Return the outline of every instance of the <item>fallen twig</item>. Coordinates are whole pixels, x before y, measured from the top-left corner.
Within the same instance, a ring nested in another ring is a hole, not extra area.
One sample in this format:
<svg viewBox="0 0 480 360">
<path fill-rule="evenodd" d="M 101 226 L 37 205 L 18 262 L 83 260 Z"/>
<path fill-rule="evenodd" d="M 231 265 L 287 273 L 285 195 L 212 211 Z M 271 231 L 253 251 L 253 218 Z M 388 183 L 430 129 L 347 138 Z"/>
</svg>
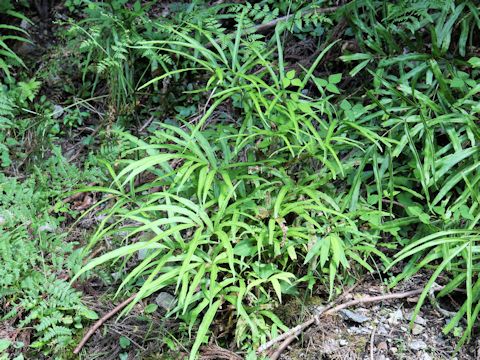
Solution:
<svg viewBox="0 0 480 360">
<path fill-rule="evenodd" d="M 138 294 L 134 294 L 118 305 L 113 309 L 97 321 L 88 331 L 84 336 L 73 352 L 74 354 L 78 354 L 89 339 L 102 324 L 113 316 L 119 311 L 129 304 L 130 302 L 134 300 L 137 295 Z"/>
<path fill-rule="evenodd" d="M 274 345 L 282 341 L 283 341 L 279 348 L 270 358 L 272 360 L 277 360 L 281 353 L 280 349 L 283 351 L 301 332 L 317 321 L 322 315 L 331 315 L 345 308 L 360 304 L 383 301 L 385 300 L 405 298 L 421 294 L 424 290 L 424 288 L 404 292 L 394 293 L 383 295 L 373 296 L 369 296 L 349 301 L 322 312 L 312 317 L 303 323 L 295 327 L 281 335 L 271 340 L 258 348 L 256 353 L 262 353 Z M 432 291 L 440 291 L 444 286 L 438 286 L 432 289 Z"/>
<path fill-rule="evenodd" d="M 278 359 L 283 351 L 287 348 L 290 343 L 300 334 L 298 332 L 296 335 L 286 339 L 283 341 L 275 352 L 269 356 L 268 357 L 268 358 L 273 359 Z"/>
<path fill-rule="evenodd" d="M 374 344 L 376 329 L 378 328 L 374 327 L 372 331 L 371 337 L 370 340 L 370 359 L 373 360 L 374 360 Z"/>
<path fill-rule="evenodd" d="M 309 326 L 314 322 L 318 320 L 321 315 L 326 311 L 332 308 L 337 303 L 341 301 L 358 286 L 364 281 L 361 279 L 355 283 L 355 284 L 345 291 L 334 301 L 327 305 L 313 317 L 311 319 L 312 323 L 308 321 L 287 332 L 280 336 L 269 341 L 257 349 L 257 353 L 262 353 L 276 343 L 286 339 L 286 341 L 279 346 L 284 350 L 288 345 L 297 335 L 301 333 L 304 328 Z M 279 352 L 280 348 L 277 352 L 270 354 L 269 358 L 273 358 L 278 351 L 278 357 L 281 353 L 281 351 Z M 292 333 L 296 334 L 289 339 L 288 339 Z"/>
</svg>

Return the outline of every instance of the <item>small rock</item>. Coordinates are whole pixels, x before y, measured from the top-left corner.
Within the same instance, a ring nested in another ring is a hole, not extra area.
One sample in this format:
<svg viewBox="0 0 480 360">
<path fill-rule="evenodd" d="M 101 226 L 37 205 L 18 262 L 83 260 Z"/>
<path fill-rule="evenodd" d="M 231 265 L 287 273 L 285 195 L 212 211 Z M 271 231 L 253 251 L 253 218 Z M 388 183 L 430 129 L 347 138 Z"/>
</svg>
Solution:
<svg viewBox="0 0 480 360">
<path fill-rule="evenodd" d="M 381 342 L 377 345 L 377 349 L 380 351 L 386 351 L 388 350 L 388 346 L 386 342 L 384 341 Z"/>
<path fill-rule="evenodd" d="M 122 274 L 121 272 L 115 272 L 111 273 L 111 275 L 114 280 L 119 280 L 121 278 Z"/>
<path fill-rule="evenodd" d="M 175 297 L 169 293 L 165 292 L 160 292 L 162 293 L 159 293 L 155 300 L 155 303 L 160 307 L 167 311 L 171 310 L 175 303 Z"/>
<path fill-rule="evenodd" d="M 54 119 L 58 119 L 59 118 L 63 115 L 64 111 L 64 108 L 62 106 L 58 105 L 54 105 L 54 110 L 52 114 L 52 116 Z"/>
<path fill-rule="evenodd" d="M 399 350 L 395 347 L 392 347 L 391 346 L 390 351 L 392 354 L 396 354 L 398 351 Z"/>
<path fill-rule="evenodd" d="M 141 249 L 137 251 L 137 256 L 138 260 L 144 260 L 147 256 L 149 252 L 149 249 L 141 248 Z"/>
<path fill-rule="evenodd" d="M 337 352 L 339 349 L 339 341 L 334 339 L 328 339 L 324 342 L 323 346 L 323 350 L 325 354 L 331 354 Z"/>
<path fill-rule="evenodd" d="M 414 323 L 422 326 L 426 326 L 427 323 L 426 320 L 419 315 L 417 315 L 414 320 Z M 410 321 L 412 320 L 413 316 L 413 312 L 411 312 L 406 314 L 406 318 Z"/>
<path fill-rule="evenodd" d="M 424 352 L 422 352 L 418 358 L 420 360 L 432 360 L 432 358 L 428 353 Z"/>
<path fill-rule="evenodd" d="M 54 227 L 50 224 L 47 223 L 47 224 L 42 225 L 37 229 L 41 232 L 52 232 L 54 231 Z"/>
<path fill-rule="evenodd" d="M 345 346 L 348 345 L 348 341 L 344 339 L 340 339 L 339 341 L 339 345 L 341 346 Z"/>
<path fill-rule="evenodd" d="M 388 335 L 388 331 L 386 327 L 383 325 L 379 325 L 377 328 L 377 334 L 380 335 Z"/>
<path fill-rule="evenodd" d="M 424 331 L 424 327 L 420 325 L 416 324 L 415 323 L 412 329 L 412 334 L 415 335 L 419 335 Z"/>
<path fill-rule="evenodd" d="M 351 327 L 347 329 L 348 332 L 352 334 L 359 335 L 363 335 L 368 334 L 369 336 L 372 332 L 372 330 L 365 327 Z"/>
<path fill-rule="evenodd" d="M 388 321 L 391 325 L 395 325 L 399 323 L 402 319 L 403 321 L 403 314 L 401 309 L 397 309 L 397 310 L 391 313 L 390 314 Z"/>
<path fill-rule="evenodd" d="M 338 312 L 343 316 L 343 317 L 347 319 L 357 323 L 361 323 L 365 322 L 369 320 L 369 318 L 364 315 L 345 309 L 343 309 Z"/>
<path fill-rule="evenodd" d="M 20 27 L 25 30 L 27 30 L 31 27 L 31 23 L 24 19 L 23 18 L 20 24 Z"/>
<path fill-rule="evenodd" d="M 427 344 L 423 341 L 419 340 L 415 340 L 411 342 L 410 341 L 409 348 L 414 351 L 423 350 L 427 348 Z"/>
<path fill-rule="evenodd" d="M 314 316 L 318 316 L 322 314 L 324 311 L 326 307 L 322 305 L 316 305 L 318 306 L 314 306 L 310 309 Z"/>
</svg>

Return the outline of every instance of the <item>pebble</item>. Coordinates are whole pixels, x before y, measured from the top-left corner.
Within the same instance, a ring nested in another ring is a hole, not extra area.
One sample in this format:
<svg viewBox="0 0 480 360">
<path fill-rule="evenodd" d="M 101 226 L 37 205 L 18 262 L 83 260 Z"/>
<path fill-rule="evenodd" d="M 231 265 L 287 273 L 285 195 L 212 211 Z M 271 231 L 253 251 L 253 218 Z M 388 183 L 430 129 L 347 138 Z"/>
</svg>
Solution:
<svg viewBox="0 0 480 360">
<path fill-rule="evenodd" d="M 137 251 L 137 256 L 138 260 L 144 260 L 147 256 L 150 251 L 149 251 L 150 249 L 141 248 L 141 249 Z"/>
<path fill-rule="evenodd" d="M 23 18 L 20 24 L 20 27 L 25 30 L 27 30 L 31 27 L 31 23 L 24 19 Z"/>
<path fill-rule="evenodd" d="M 348 345 L 348 341 L 344 339 L 340 339 L 339 341 L 339 345 L 341 346 L 345 346 Z"/>
<path fill-rule="evenodd" d="M 351 327 L 347 329 L 348 332 L 353 334 L 358 335 L 371 334 L 372 330 L 365 327 Z"/>
<path fill-rule="evenodd" d="M 381 351 L 384 351 L 388 350 L 388 344 L 384 341 L 380 342 L 377 346 L 377 349 Z"/>
<path fill-rule="evenodd" d="M 419 340 L 415 340 L 411 342 L 410 341 L 409 348 L 414 351 L 423 350 L 427 348 L 427 344 L 423 341 Z"/>
<path fill-rule="evenodd" d="M 115 272 L 111 273 L 111 275 L 114 280 L 118 280 L 122 277 L 122 273 L 120 272 Z"/>
<path fill-rule="evenodd" d="M 318 316 L 322 314 L 324 311 L 326 307 L 322 305 L 312 306 L 311 310 L 314 316 Z"/>
<path fill-rule="evenodd" d="M 338 351 L 339 345 L 339 341 L 334 339 L 328 339 L 324 342 L 323 346 L 323 350 L 326 354 L 330 354 L 335 352 Z"/>
<path fill-rule="evenodd" d="M 401 309 L 397 309 L 397 310 L 391 313 L 390 314 L 388 321 L 391 325 L 395 325 L 399 323 L 402 319 L 403 321 L 403 314 Z"/>
<path fill-rule="evenodd" d="M 363 323 L 369 320 L 370 319 L 366 316 L 346 309 L 343 309 L 338 312 L 343 316 L 343 317 L 354 322 L 359 323 Z"/>
<path fill-rule="evenodd" d="M 377 329 L 377 334 L 380 335 L 388 335 L 388 331 L 386 326 L 383 325 L 379 325 Z"/>
<path fill-rule="evenodd" d="M 171 310 L 175 303 L 175 297 L 169 293 L 167 292 L 162 292 L 160 293 L 159 293 L 155 300 L 155 303 L 160 307 L 167 311 Z"/>
<path fill-rule="evenodd" d="M 47 224 L 42 225 L 37 229 L 41 232 L 45 231 L 46 232 L 52 232 L 54 231 L 54 227 L 50 224 L 47 223 Z"/>
<path fill-rule="evenodd" d="M 419 315 L 416 316 L 414 320 L 414 323 L 422 326 L 426 326 L 427 323 L 426 320 Z M 412 320 L 413 316 L 413 312 L 411 312 L 406 314 L 406 318 L 410 321 Z"/>
<path fill-rule="evenodd" d="M 419 335 L 424 331 L 424 327 L 420 325 L 416 324 L 415 323 L 412 329 L 412 334 L 415 335 Z"/>
<path fill-rule="evenodd" d="M 54 108 L 52 116 L 54 119 L 58 119 L 59 118 L 63 115 L 64 111 L 64 108 L 62 106 L 58 105 L 54 105 Z"/>
<path fill-rule="evenodd" d="M 432 358 L 428 353 L 424 352 L 417 358 L 420 360 L 432 360 Z"/>
</svg>

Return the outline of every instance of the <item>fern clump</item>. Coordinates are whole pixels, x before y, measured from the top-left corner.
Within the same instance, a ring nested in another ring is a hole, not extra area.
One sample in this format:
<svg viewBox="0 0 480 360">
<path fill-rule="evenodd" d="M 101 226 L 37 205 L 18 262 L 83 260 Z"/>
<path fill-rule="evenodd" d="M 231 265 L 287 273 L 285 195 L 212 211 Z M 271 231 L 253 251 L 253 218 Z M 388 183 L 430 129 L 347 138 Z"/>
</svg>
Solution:
<svg viewBox="0 0 480 360">
<path fill-rule="evenodd" d="M 13 102 L 9 96 L 4 92 L 0 91 L 0 130 L 5 130 L 10 128 L 14 125 L 12 121 L 14 116 L 14 106 Z"/>
<path fill-rule="evenodd" d="M 68 278 L 81 267 L 81 252 L 75 248 L 79 245 L 74 242 L 65 243 L 65 236 L 55 231 L 61 219 L 48 215 L 51 200 L 55 193 L 55 180 L 43 183 L 42 176 L 33 176 L 22 183 L 0 174 L 0 261 L 3 265 L 0 269 L 0 321 L 8 324 L 19 331 L 32 328 L 28 353 L 35 350 L 45 355 L 61 358 L 74 343 L 75 333 L 82 328 L 86 321 L 96 318 L 96 314 L 83 304 L 81 294 L 70 286 Z M 54 176 L 60 174 L 57 166 L 51 166 Z M 57 195 L 62 193 L 59 186 Z"/>
</svg>

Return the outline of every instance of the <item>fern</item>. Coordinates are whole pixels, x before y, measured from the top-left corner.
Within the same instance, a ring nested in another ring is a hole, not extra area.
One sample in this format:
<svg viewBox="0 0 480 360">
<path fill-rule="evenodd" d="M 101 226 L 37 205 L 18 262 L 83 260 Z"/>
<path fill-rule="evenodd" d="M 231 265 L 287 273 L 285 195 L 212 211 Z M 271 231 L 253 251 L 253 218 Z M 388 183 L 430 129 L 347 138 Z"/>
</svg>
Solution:
<svg viewBox="0 0 480 360">
<path fill-rule="evenodd" d="M 73 251 L 76 244 L 72 242 L 65 243 L 63 234 L 41 232 L 39 228 L 48 223 L 55 227 L 58 220 L 52 217 L 39 215 L 47 213 L 50 208 L 51 199 L 57 185 L 59 193 L 65 189 L 65 184 L 55 184 L 39 172 L 35 173 L 21 184 L 0 174 L 0 260 L 0 321 L 16 318 L 15 327 L 32 327 L 32 347 L 56 358 L 67 347 L 72 345 L 74 333 L 78 328 L 82 328 L 82 322 L 97 316 L 82 303 L 81 294 L 70 286 L 67 281 L 58 279 L 58 273 L 68 273 L 79 268 L 81 261 L 78 251 Z M 61 162 L 56 158 L 46 163 L 50 168 L 47 172 L 57 179 L 67 178 L 78 179 L 78 170 L 73 171 L 72 165 Z M 51 189 L 49 193 L 46 189 Z"/>
<path fill-rule="evenodd" d="M 4 92 L 0 92 L 0 130 L 5 130 L 10 128 L 14 126 L 13 120 L 14 116 L 14 105 L 10 97 Z"/>
</svg>

